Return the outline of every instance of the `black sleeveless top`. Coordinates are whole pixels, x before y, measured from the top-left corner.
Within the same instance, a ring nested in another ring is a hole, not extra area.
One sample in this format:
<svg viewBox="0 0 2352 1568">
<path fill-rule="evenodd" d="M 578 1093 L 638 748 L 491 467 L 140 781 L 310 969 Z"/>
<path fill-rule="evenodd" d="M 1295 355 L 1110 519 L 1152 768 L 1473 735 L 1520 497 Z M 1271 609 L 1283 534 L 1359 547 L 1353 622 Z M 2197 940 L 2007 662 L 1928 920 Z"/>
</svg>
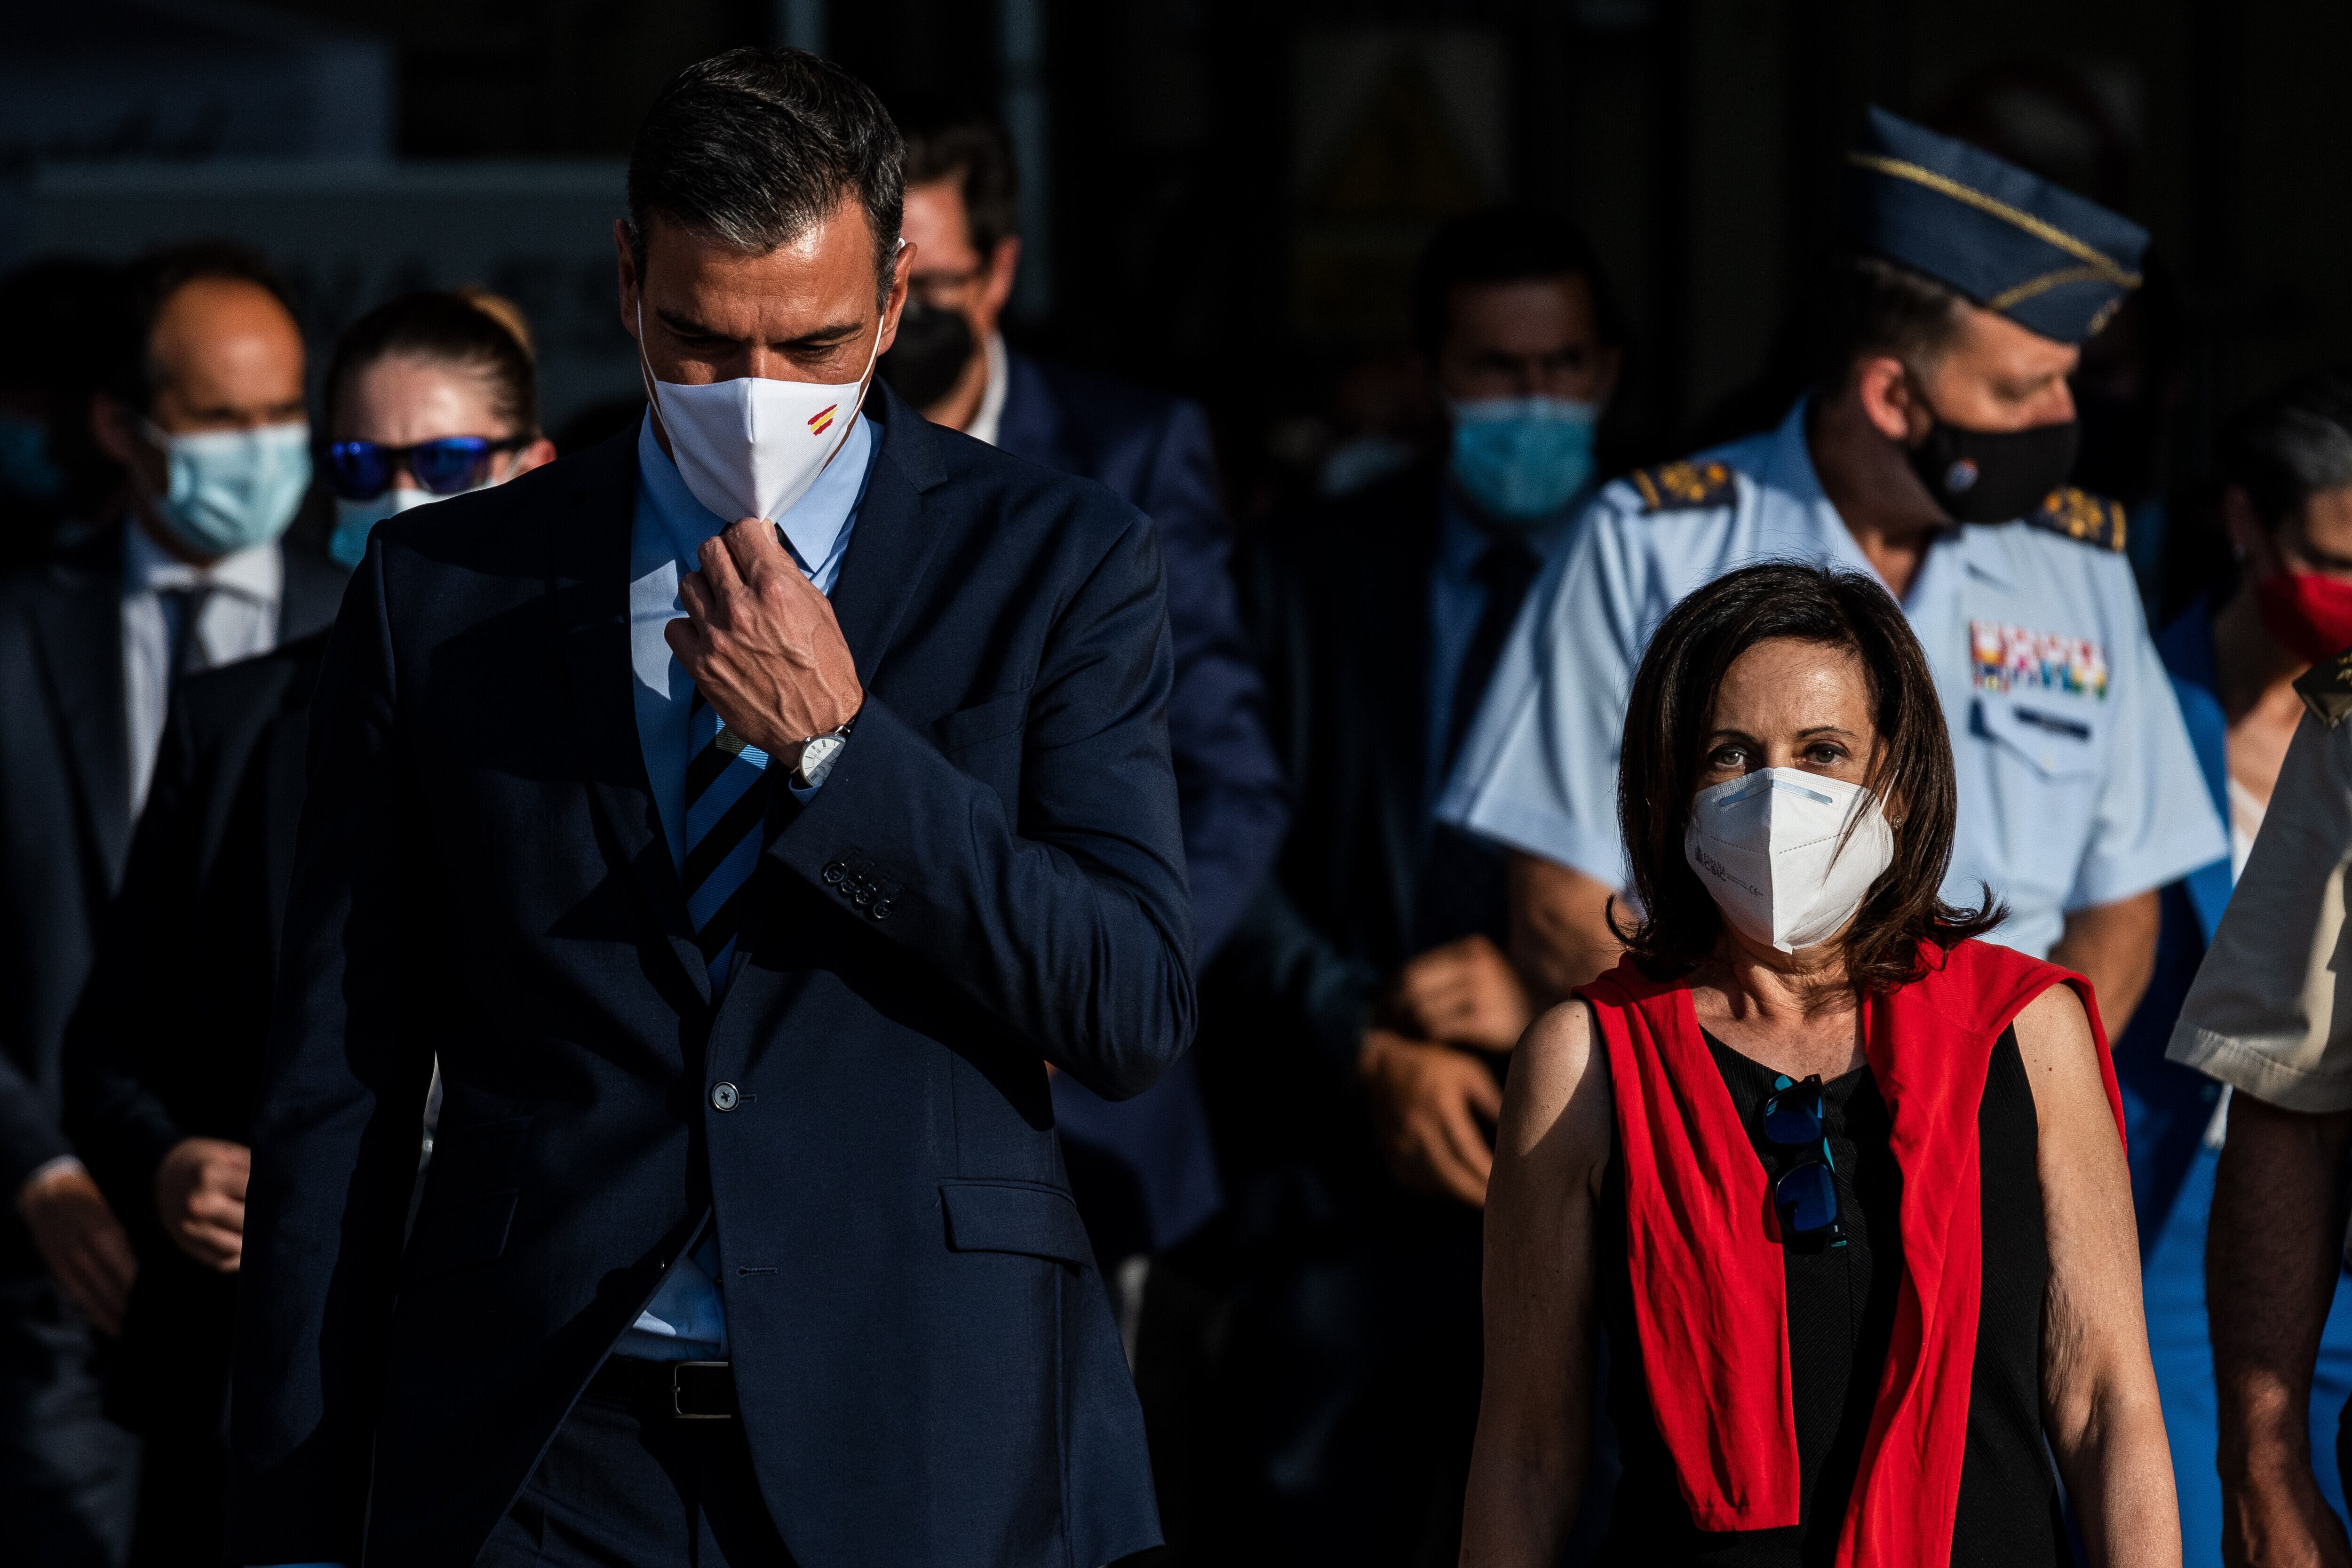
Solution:
<svg viewBox="0 0 2352 1568">
<path fill-rule="evenodd" d="M 1866 1066 L 1823 1085 L 1823 1109 L 1847 1246 L 1784 1249 L 1795 1424 L 1802 1486 L 1800 1522 L 1794 1529 L 1706 1533 L 1695 1528 L 1653 1415 L 1634 1321 L 1625 1236 L 1622 1159 L 1613 1154 L 1604 1175 L 1600 1229 L 1600 1310 L 1609 1346 L 1609 1404 L 1623 1467 L 1598 1563 L 1658 1568 L 1685 1563 L 1736 1568 L 1804 1568 L 1832 1563 L 1888 1349 L 1904 1262 L 1899 1221 L 1903 1178 L 1889 1147 L 1891 1116 Z M 2039 1123 L 2013 1029 L 1997 1042 L 1979 1108 L 1983 1283 L 1951 1563 L 2019 1568 L 2071 1563 L 2040 1421 L 2042 1320 L 2048 1261 L 2036 1159 Z M 1769 1177 L 1807 1156 L 1764 1140 L 1761 1110 L 1778 1075 L 1707 1036 L 1708 1046 Z"/>
</svg>

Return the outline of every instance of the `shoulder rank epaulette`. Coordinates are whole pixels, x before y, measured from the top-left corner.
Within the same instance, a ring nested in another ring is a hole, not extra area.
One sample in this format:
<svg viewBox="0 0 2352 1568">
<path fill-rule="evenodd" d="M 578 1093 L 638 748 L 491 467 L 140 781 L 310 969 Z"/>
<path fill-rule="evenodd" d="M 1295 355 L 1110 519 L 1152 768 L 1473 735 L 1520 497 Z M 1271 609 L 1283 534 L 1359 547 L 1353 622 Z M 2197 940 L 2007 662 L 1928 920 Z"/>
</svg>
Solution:
<svg viewBox="0 0 2352 1568">
<path fill-rule="evenodd" d="M 2312 714 L 2326 727 L 2336 727 L 2352 710 L 2352 648 L 2315 665 L 2293 682 L 2295 689 Z"/>
<path fill-rule="evenodd" d="M 1735 504 L 1738 491 L 1733 472 L 1725 462 L 1679 460 L 1632 471 L 1626 479 L 1643 498 L 1645 512 L 1698 509 Z"/>
<path fill-rule="evenodd" d="M 2022 519 L 2027 524 L 2117 552 L 2126 548 L 2126 514 L 2122 504 L 2072 487 L 2062 487 L 2051 492 L 2039 508 Z"/>
</svg>

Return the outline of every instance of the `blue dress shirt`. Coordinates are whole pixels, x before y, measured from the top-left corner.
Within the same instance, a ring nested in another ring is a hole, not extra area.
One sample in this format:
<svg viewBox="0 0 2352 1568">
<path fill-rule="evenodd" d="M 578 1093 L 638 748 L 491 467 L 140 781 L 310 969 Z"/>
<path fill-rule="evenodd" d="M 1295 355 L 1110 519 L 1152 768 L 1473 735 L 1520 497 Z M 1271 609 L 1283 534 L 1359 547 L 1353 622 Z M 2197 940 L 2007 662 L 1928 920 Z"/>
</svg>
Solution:
<svg viewBox="0 0 2352 1568">
<path fill-rule="evenodd" d="M 1439 538 L 1430 584 L 1430 631 L 1428 680 L 1427 779 L 1423 799 L 1434 802 L 1443 788 L 1455 686 L 1485 609 L 1489 590 L 1476 576 L 1478 563 L 1496 539 L 1500 529 L 1475 521 L 1449 481 L 1441 489 Z M 1588 486 L 1557 513 L 1519 526 L 1520 537 L 1538 560 L 1549 560 L 1592 496 Z"/>
<path fill-rule="evenodd" d="M 673 859 L 682 867 L 685 856 L 685 778 L 689 757 L 688 721 L 693 684 L 667 645 L 663 628 L 686 615 L 677 593 L 682 574 L 698 569 L 698 549 L 732 522 L 711 512 L 693 498 L 674 462 L 656 440 L 649 414 L 638 438 L 638 483 L 632 530 L 629 592 L 634 707 L 646 774 Z M 680 1259 L 615 1350 L 646 1359 L 724 1359 L 727 1346 L 716 1236 L 707 1231 L 689 1255 Z M 838 455 L 812 487 L 778 521 L 785 543 L 809 581 L 828 595 L 836 583 L 877 447 L 868 420 L 856 416 Z M 794 786 L 794 794 L 806 801 L 815 789 Z M 765 763 L 756 750 L 742 754 Z"/>
</svg>

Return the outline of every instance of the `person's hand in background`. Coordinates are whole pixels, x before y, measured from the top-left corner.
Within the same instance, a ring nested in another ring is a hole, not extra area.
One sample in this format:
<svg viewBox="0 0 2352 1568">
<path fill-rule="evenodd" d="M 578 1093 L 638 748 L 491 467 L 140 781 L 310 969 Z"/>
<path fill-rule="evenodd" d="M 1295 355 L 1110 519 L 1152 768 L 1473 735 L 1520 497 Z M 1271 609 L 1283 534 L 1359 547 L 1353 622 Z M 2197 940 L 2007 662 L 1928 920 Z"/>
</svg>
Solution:
<svg viewBox="0 0 2352 1568">
<path fill-rule="evenodd" d="M 1474 934 L 1425 952 L 1403 966 L 1391 1002 L 1399 1019 L 1412 1035 L 1497 1054 L 1510 1051 L 1535 1016 L 1536 1009 L 1525 985 L 1505 954 L 1486 936 Z"/>
<path fill-rule="evenodd" d="M 184 1254 L 222 1273 L 236 1273 L 240 1266 L 247 1190 L 250 1170 L 250 1151 L 236 1142 L 205 1138 L 187 1138 L 173 1147 L 159 1165 L 155 1179 L 155 1210 L 167 1236 Z"/>
<path fill-rule="evenodd" d="M 1412 1038 L 1377 1026 L 1366 1032 L 1357 1065 L 1377 1140 L 1393 1177 L 1408 1188 L 1451 1197 L 1475 1207 L 1484 1207 L 1493 1157 L 1486 1129 L 1499 1118 L 1502 1094 L 1486 1061 L 1448 1046 Z"/>
<path fill-rule="evenodd" d="M 123 1230 L 93 1179 L 78 1162 L 60 1162 L 35 1173 L 19 1190 L 16 1205 L 42 1258 L 66 1296 L 95 1326 L 110 1337 L 119 1334 L 138 1265 Z"/>
</svg>

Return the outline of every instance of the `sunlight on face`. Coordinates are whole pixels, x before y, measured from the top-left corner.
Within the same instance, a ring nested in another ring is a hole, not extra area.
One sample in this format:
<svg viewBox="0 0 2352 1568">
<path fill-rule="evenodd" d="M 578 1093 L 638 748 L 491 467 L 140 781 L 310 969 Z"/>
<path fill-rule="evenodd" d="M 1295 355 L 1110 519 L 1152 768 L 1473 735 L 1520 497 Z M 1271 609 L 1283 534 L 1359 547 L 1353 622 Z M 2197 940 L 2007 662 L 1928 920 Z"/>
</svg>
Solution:
<svg viewBox="0 0 2352 1568">
<path fill-rule="evenodd" d="M 1863 785 L 1869 784 L 1880 749 L 1866 676 L 1860 660 L 1851 649 L 1775 637 L 1751 646 L 1731 664 L 1717 691 L 1709 719 L 1697 788 L 1702 791 L 1749 773 L 1774 767 L 1799 769 Z"/>
</svg>

